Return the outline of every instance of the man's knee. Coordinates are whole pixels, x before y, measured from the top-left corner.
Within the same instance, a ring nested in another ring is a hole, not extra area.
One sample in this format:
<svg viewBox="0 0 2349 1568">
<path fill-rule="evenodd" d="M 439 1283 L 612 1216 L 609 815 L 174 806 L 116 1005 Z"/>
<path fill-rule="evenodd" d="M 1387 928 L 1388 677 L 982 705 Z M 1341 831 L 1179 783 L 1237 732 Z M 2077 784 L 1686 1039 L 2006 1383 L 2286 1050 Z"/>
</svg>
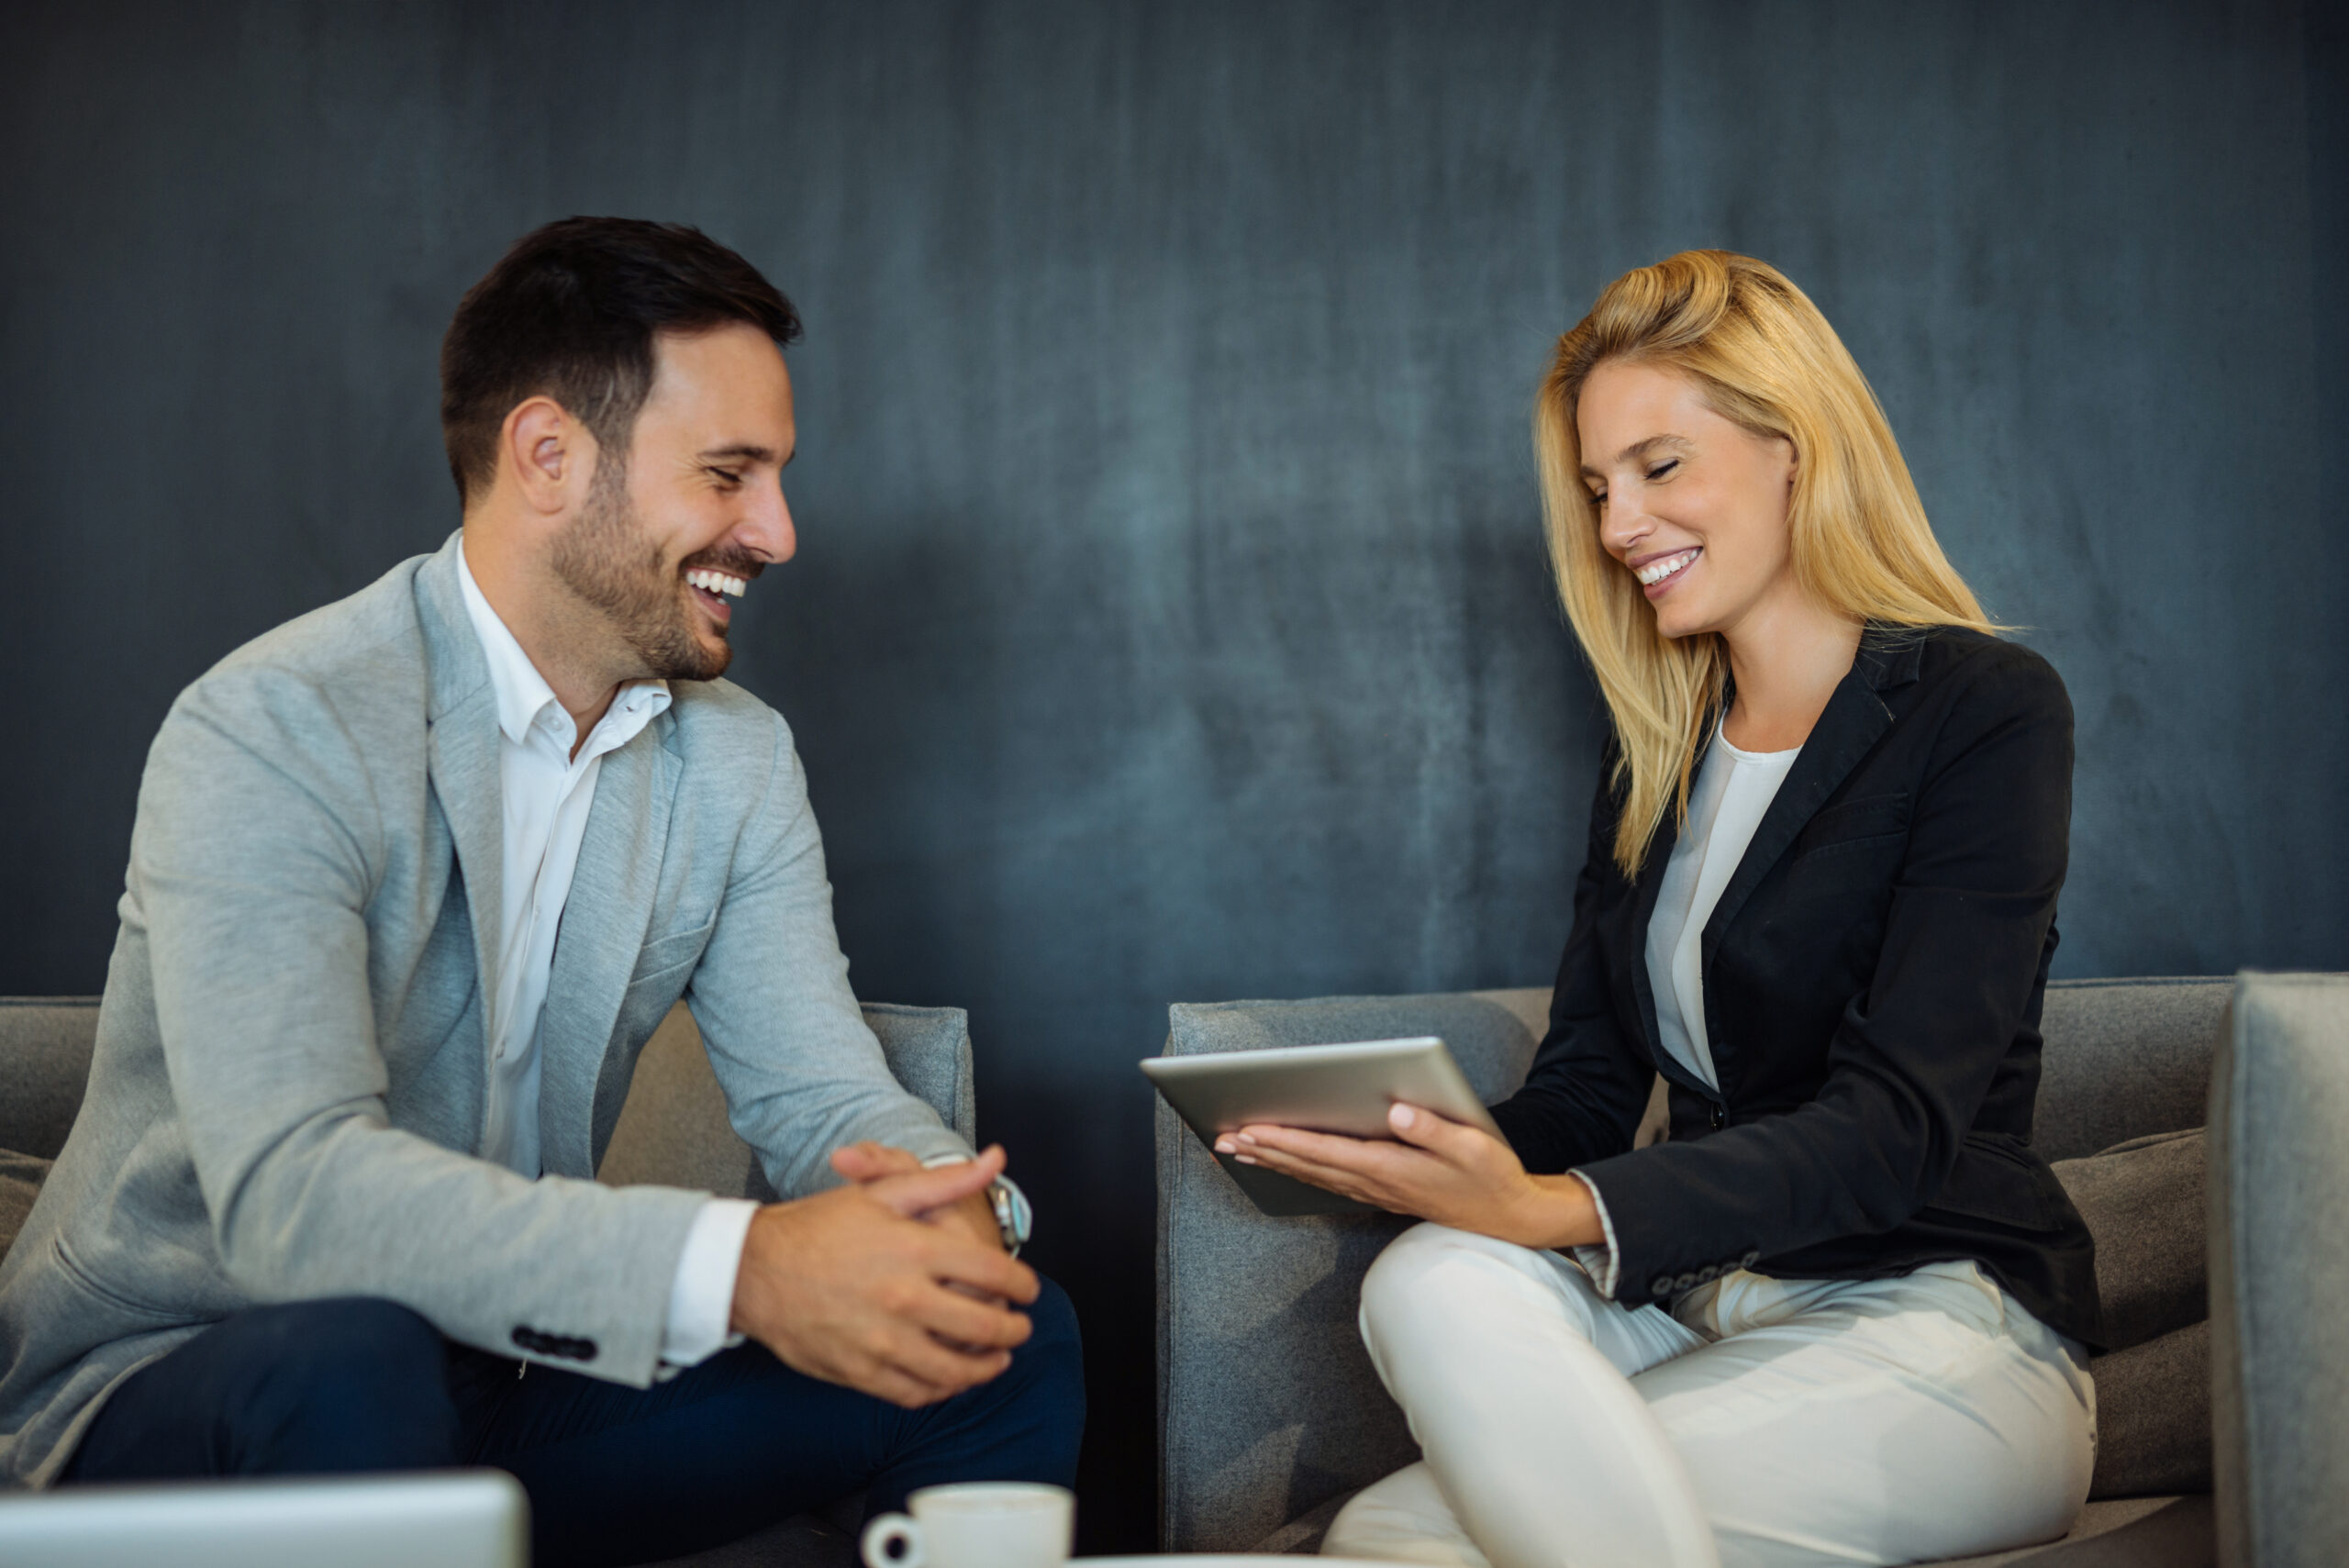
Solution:
<svg viewBox="0 0 2349 1568">
<path fill-rule="evenodd" d="M 1022 1309 L 1033 1324 L 1033 1333 L 1021 1350 L 1033 1350 L 1054 1359 L 1081 1357 L 1081 1338 L 1074 1307 L 1064 1291 L 1052 1279 L 1039 1275 L 1040 1293 L 1036 1301 Z"/>
<path fill-rule="evenodd" d="M 1075 1417 L 1081 1420 L 1083 1403 L 1082 1342 L 1074 1307 L 1063 1290 L 1052 1280 L 1041 1277 L 1038 1299 L 1023 1309 L 1032 1324 L 1030 1338 L 1015 1351 L 1013 1372 L 1055 1398 L 1070 1401 Z"/>
<path fill-rule="evenodd" d="M 1039 1297 L 1024 1309 L 1033 1326 L 1030 1337 L 1014 1351 L 1012 1364 L 999 1380 L 1001 1434 L 1020 1455 L 1014 1464 L 1019 1478 L 1072 1485 L 1085 1411 L 1082 1344 L 1075 1311 L 1065 1293 L 1051 1279 L 1041 1279 Z"/>
</svg>

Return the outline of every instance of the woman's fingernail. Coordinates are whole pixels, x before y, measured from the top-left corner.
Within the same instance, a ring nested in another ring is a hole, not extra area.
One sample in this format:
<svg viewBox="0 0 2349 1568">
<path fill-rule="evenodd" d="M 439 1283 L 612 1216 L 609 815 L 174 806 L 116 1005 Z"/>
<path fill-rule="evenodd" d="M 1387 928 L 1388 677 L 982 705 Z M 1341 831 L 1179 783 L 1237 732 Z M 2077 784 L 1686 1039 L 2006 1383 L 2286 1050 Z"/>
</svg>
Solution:
<svg viewBox="0 0 2349 1568">
<path fill-rule="evenodd" d="M 1252 1165 L 1258 1164 L 1258 1160 L 1247 1154 L 1239 1154 L 1234 1156 L 1236 1162 Z"/>
<path fill-rule="evenodd" d="M 1231 1139 L 1228 1136 L 1218 1139 L 1214 1146 L 1215 1151 L 1220 1154 L 1230 1155 L 1235 1153 L 1235 1146 Z"/>
<path fill-rule="evenodd" d="M 1390 1109 L 1390 1124 L 1399 1129 L 1405 1129 L 1412 1126 L 1416 1115 L 1410 1106 L 1397 1102 Z"/>
</svg>

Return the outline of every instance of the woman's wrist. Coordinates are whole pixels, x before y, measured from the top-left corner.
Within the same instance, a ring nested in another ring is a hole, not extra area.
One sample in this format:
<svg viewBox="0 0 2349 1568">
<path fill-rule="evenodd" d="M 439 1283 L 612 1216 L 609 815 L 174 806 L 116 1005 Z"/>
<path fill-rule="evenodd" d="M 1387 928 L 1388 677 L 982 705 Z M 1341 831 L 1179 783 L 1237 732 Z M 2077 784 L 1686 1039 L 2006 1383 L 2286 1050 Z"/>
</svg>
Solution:
<svg viewBox="0 0 2349 1568">
<path fill-rule="evenodd" d="M 1513 1227 L 1521 1233 L 1508 1238 L 1531 1248 L 1556 1250 L 1604 1243 L 1604 1227 L 1589 1186 L 1571 1173 L 1553 1175 L 1528 1175 L 1529 1191 Z"/>
</svg>

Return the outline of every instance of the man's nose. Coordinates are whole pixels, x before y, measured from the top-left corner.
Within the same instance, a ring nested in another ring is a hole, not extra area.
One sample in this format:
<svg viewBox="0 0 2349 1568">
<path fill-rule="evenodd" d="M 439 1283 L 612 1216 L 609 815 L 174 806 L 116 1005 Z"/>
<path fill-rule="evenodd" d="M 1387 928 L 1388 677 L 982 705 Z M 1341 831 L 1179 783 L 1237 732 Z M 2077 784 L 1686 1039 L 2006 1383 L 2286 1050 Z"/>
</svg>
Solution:
<svg viewBox="0 0 2349 1568">
<path fill-rule="evenodd" d="M 796 552 L 796 528 L 779 482 L 771 489 L 765 490 L 751 502 L 746 517 L 737 526 L 736 539 L 772 565 L 787 562 Z"/>
</svg>

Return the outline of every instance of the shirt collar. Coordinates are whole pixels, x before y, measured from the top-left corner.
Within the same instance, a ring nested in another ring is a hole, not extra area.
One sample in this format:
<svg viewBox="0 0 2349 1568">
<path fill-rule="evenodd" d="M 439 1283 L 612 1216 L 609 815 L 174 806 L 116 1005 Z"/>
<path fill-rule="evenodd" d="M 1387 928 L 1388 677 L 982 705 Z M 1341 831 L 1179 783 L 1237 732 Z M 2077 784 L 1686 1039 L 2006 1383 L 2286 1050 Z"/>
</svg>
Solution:
<svg viewBox="0 0 2349 1568">
<path fill-rule="evenodd" d="M 458 576 L 463 604 L 485 658 L 497 706 L 501 732 L 514 744 L 524 744 L 533 726 L 545 722 L 568 749 L 574 738 L 571 717 L 526 652 L 478 586 L 461 545 L 457 552 Z M 598 729 L 625 726 L 627 734 L 618 736 L 612 744 L 623 744 L 671 704 L 671 692 L 665 680 L 629 681 L 620 688 Z"/>
</svg>

